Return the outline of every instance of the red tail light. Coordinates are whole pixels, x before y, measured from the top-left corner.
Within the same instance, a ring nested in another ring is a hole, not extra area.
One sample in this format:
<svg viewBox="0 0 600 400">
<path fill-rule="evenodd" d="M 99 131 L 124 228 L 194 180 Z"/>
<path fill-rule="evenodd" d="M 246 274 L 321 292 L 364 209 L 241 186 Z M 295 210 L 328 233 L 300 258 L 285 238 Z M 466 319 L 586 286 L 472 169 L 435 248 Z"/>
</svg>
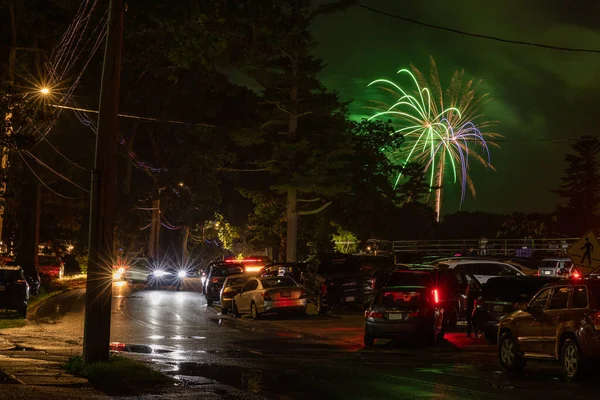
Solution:
<svg viewBox="0 0 600 400">
<path fill-rule="evenodd" d="M 212 281 L 212 283 L 218 283 L 219 281 L 219 279 L 217 278 L 213 278 Z"/>
<path fill-rule="evenodd" d="M 413 311 L 409 314 L 409 318 L 412 317 L 417 317 L 419 315 L 420 311 L 418 310 L 414 311 Z"/>
<path fill-rule="evenodd" d="M 263 300 L 269 301 L 272 300 L 272 299 L 269 293 L 265 292 L 264 292 L 261 294 L 263 298 Z"/>
<path fill-rule="evenodd" d="M 572 275 L 572 276 L 574 279 L 578 279 L 580 278 L 580 274 L 578 272 L 574 272 Z"/>
<path fill-rule="evenodd" d="M 233 299 L 236 295 L 236 293 L 234 292 L 224 292 L 223 294 L 223 298 L 226 299 Z"/>
<path fill-rule="evenodd" d="M 126 345 L 122 343 L 111 343 L 110 346 L 110 350 L 113 351 L 124 351 L 126 347 Z"/>
<path fill-rule="evenodd" d="M 320 290 L 321 294 L 322 295 L 326 295 L 327 293 L 327 286 L 324 282 L 321 286 Z"/>
<path fill-rule="evenodd" d="M 365 317 L 367 318 L 382 319 L 383 317 L 383 313 L 380 312 L 367 310 L 366 312 L 365 310 Z"/>
<path fill-rule="evenodd" d="M 439 304 L 439 298 L 438 289 L 433 289 L 432 293 L 433 295 L 434 304 Z"/>
</svg>

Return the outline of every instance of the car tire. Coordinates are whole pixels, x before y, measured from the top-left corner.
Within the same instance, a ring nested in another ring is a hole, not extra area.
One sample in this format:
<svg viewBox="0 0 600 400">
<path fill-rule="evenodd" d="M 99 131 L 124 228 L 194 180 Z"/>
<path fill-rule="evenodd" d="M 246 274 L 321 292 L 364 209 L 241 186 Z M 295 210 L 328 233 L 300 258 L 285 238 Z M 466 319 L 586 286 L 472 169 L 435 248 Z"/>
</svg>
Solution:
<svg viewBox="0 0 600 400">
<path fill-rule="evenodd" d="M 254 320 L 256 320 L 260 318 L 260 315 L 257 308 L 256 304 L 253 301 L 251 304 L 251 315 Z"/>
<path fill-rule="evenodd" d="M 18 311 L 17 309 L 18 314 L 21 318 L 26 319 L 27 317 L 27 305 L 23 306 L 25 307 L 21 307 Z"/>
<path fill-rule="evenodd" d="M 370 348 L 374 347 L 375 342 L 376 338 L 373 336 L 366 333 L 365 332 L 364 339 L 364 346 L 368 348 Z"/>
<path fill-rule="evenodd" d="M 525 366 L 525 360 L 518 350 L 516 342 L 510 332 L 505 332 L 501 337 L 498 344 L 498 356 L 500 364 L 503 370 L 507 372 L 519 374 L 522 373 Z"/>
<path fill-rule="evenodd" d="M 238 311 L 237 304 L 236 306 L 235 301 L 232 305 L 232 311 L 235 318 L 240 318 L 241 316 L 241 315 Z"/>
<path fill-rule="evenodd" d="M 316 302 L 317 313 L 320 315 L 326 314 L 328 310 L 327 311 L 327 307 L 322 305 L 322 296 L 318 294 Z"/>
<path fill-rule="evenodd" d="M 579 347 L 574 339 L 569 338 L 565 340 L 561 348 L 560 355 L 561 368 L 565 379 L 570 382 L 581 379 L 585 374 L 585 365 Z"/>
</svg>

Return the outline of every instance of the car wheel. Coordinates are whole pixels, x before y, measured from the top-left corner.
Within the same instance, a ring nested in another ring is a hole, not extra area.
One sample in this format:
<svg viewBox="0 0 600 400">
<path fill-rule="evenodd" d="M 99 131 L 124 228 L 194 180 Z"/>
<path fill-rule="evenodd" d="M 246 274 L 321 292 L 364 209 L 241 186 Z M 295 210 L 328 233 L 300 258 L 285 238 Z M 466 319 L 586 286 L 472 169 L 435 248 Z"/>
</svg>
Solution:
<svg viewBox="0 0 600 400">
<path fill-rule="evenodd" d="M 560 358 L 563 374 L 567 381 L 571 382 L 581 378 L 584 374 L 584 366 L 580 351 L 576 342 L 572 339 L 566 339 L 561 348 Z"/>
<path fill-rule="evenodd" d="M 27 305 L 26 305 L 18 310 L 17 310 L 20 317 L 25 319 L 27 316 Z"/>
<path fill-rule="evenodd" d="M 498 346 L 498 353 L 500 364 L 504 371 L 515 373 L 521 373 L 525 365 L 525 361 L 522 356 L 518 351 L 516 341 L 509 332 L 505 332 L 501 337 Z"/>
<path fill-rule="evenodd" d="M 232 311 L 235 318 L 237 318 L 241 317 L 241 315 L 238 311 L 237 304 L 236 306 L 235 301 L 232 306 Z"/>
<path fill-rule="evenodd" d="M 373 336 L 365 333 L 364 338 L 364 346 L 370 348 L 371 348 L 374 346 L 376 337 Z"/>
<path fill-rule="evenodd" d="M 251 304 L 251 315 L 254 320 L 260 319 L 259 318 L 259 313 L 256 305 L 253 301 Z"/>
<path fill-rule="evenodd" d="M 327 307 L 322 305 L 322 296 L 320 295 L 318 295 L 316 303 L 317 312 L 319 315 L 326 314 L 328 310 L 327 311 Z"/>
</svg>

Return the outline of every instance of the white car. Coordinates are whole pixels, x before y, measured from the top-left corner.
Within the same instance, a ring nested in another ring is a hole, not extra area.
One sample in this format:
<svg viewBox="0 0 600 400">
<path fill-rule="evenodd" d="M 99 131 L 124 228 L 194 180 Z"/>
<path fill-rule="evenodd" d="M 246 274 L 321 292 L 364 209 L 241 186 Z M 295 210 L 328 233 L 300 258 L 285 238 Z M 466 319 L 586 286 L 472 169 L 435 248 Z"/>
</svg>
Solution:
<svg viewBox="0 0 600 400">
<path fill-rule="evenodd" d="M 274 276 L 272 277 L 259 277 L 251 278 L 234 298 L 232 306 L 235 317 L 244 314 L 250 314 L 255 319 L 259 318 L 260 314 L 268 312 L 275 312 L 287 310 L 296 312 L 301 314 L 305 313 L 307 302 L 307 295 L 304 289 L 300 286 L 290 277 L 284 277 Z"/>
<path fill-rule="evenodd" d="M 483 259 L 479 260 L 470 259 L 466 260 L 461 260 L 455 259 L 453 260 L 449 260 L 436 264 L 437 267 L 453 269 L 459 269 L 471 273 L 481 284 L 485 284 L 490 279 L 495 277 L 514 276 L 524 276 L 527 275 L 514 266 L 503 262 Z"/>
</svg>

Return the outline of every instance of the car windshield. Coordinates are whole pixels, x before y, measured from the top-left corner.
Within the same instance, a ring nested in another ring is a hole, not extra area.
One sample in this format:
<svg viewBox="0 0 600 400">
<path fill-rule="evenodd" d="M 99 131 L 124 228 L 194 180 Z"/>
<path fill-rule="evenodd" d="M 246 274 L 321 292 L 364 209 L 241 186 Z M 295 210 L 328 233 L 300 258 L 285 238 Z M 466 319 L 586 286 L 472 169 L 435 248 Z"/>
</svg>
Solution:
<svg viewBox="0 0 600 400">
<path fill-rule="evenodd" d="M 264 279 L 261 281 L 264 288 L 267 289 L 281 287 L 285 287 L 296 286 L 296 284 L 294 280 L 290 278 L 286 277 L 280 277 L 278 278 L 274 278 Z"/>
<path fill-rule="evenodd" d="M 319 272 L 324 273 L 335 273 L 354 272 L 361 271 L 361 263 L 357 258 L 340 256 L 339 258 L 333 258 L 323 259 L 319 265 Z"/>
<path fill-rule="evenodd" d="M 429 286 L 431 283 L 431 274 L 423 272 L 418 272 L 404 271 L 402 272 L 396 272 L 392 274 L 385 285 L 387 287 L 410 286 Z"/>
<path fill-rule="evenodd" d="M 238 277 L 236 278 L 232 278 L 227 280 L 226 285 L 226 287 L 235 286 L 241 286 L 245 284 L 248 280 L 250 278 L 246 277 Z"/>
<path fill-rule="evenodd" d="M 14 282 L 18 280 L 22 279 L 21 272 L 21 270 L 17 269 L 0 269 L 0 281 L 5 282 Z"/>
<path fill-rule="evenodd" d="M 235 265 L 237 266 L 231 266 L 215 268 L 212 273 L 212 275 L 217 277 L 220 276 L 225 276 L 242 273 L 243 271 L 243 266 L 239 266 Z"/>
<path fill-rule="evenodd" d="M 548 279 L 533 277 L 527 279 L 493 278 L 487 281 L 483 287 L 482 294 L 485 299 L 493 299 L 498 301 L 519 302 L 527 302 L 544 286 L 549 283 L 557 280 L 554 279 Z"/>
</svg>

